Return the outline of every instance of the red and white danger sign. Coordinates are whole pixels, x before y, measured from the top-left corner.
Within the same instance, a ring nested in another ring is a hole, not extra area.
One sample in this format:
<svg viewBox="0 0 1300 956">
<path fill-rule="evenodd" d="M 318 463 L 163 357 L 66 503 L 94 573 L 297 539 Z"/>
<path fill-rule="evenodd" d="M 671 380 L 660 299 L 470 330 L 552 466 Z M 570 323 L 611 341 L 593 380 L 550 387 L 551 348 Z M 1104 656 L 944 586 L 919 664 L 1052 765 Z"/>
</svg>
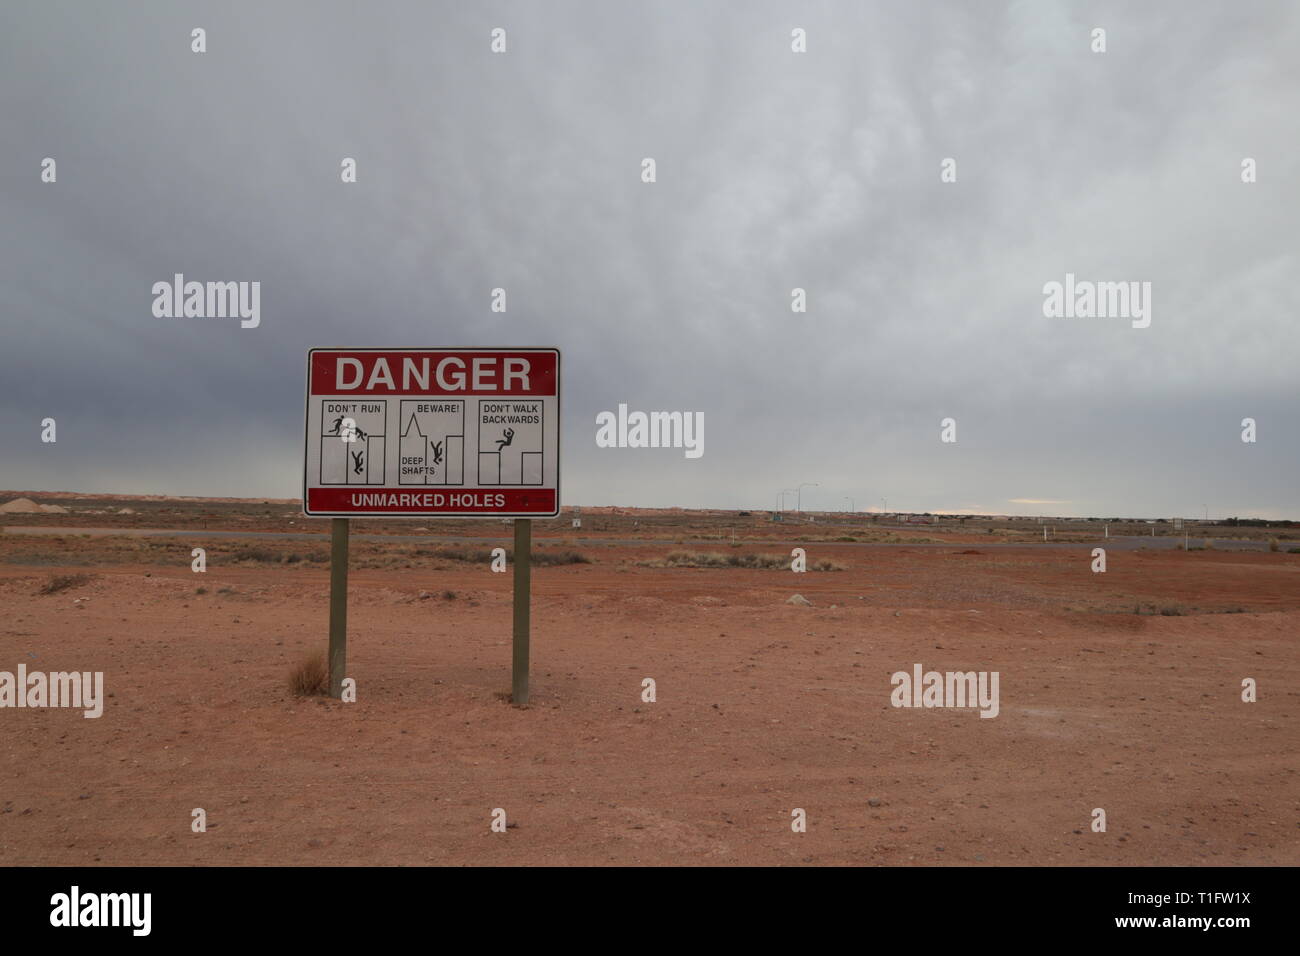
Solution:
<svg viewBox="0 0 1300 956">
<path fill-rule="evenodd" d="M 547 348 L 491 349 L 311 349 L 308 354 L 304 488 L 304 513 L 318 516 L 428 517 L 553 516 L 559 514 L 559 350 Z"/>
</svg>

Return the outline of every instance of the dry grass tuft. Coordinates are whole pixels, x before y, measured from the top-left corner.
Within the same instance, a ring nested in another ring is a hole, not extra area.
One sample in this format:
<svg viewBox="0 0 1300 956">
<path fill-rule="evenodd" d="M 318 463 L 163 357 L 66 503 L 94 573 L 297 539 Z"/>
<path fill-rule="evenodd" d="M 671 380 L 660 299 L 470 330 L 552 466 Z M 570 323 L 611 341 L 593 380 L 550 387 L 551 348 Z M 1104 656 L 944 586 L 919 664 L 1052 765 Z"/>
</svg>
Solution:
<svg viewBox="0 0 1300 956">
<path fill-rule="evenodd" d="M 242 547 L 235 550 L 230 556 L 231 562 L 239 562 L 246 561 L 262 563 L 278 562 L 281 557 L 273 550 L 263 547 Z"/>
<path fill-rule="evenodd" d="M 87 574 L 73 574 L 71 575 L 53 575 L 39 588 L 39 593 L 45 595 L 55 594 L 73 588 L 82 586 L 92 580 L 92 576 Z"/>
<path fill-rule="evenodd" d="M 665 558 L 637 563 L 642 566 L 657 567 L 776 569 L 790 570 L 792 558 L 779 554 L 737 553 L 727 554 L 712 552 L 691 552 L 678 550 L 670 552 Z M 810 565 L 812 571 L 837 571 L 846 570 L 843 565 L 822 558 Z"/>
<path fill-rule="evenodd" d="M 578 564 L 587 564 L 592 563 L 590 558 L 574 550 L 565 549 L 556 551 L 542 550 L 536 550 L 531 553 L 531 564 L 543 566 Z"/>
<path fill-rule="evenodd" d="M 845 570 L 845 566 L 835 562 L 825 559 L 820 559 L 813 564 L 812 569 L 816 571 L 840 571 Z"/>
<path fill-rule="evenodd" d="M 289 687 L 294 696 L 322 696 L 328 693 L 329 674 L 324 653 L 318 651 L 311 654 L 297 665 L 289 674 Z"/>
</svg>

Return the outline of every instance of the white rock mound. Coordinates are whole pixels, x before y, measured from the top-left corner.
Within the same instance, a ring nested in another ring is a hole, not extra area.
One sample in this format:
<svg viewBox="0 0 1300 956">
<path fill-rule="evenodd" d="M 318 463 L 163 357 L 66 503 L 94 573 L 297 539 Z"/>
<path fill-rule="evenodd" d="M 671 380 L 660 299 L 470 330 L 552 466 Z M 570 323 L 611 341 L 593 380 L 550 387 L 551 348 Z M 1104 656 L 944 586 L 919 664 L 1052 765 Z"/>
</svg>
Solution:
<svg viewBox="0 0 1300 956">
<path fill-rule="evenodd" d="M 16 498 L 0 506 L 0 512 L 9 513 L 40 513 L 40 507 L 36 502 L 26 498 Z"/>
<path fill-rule="evenodd" d="M 57 505 L 39 504 L 27 498 L 16 498 L 0 506 L 0 512 L 7 513 L 34 514 L 48 513 L 57 514 L 64 514 L 69 513 L 67 509 Z"/>
</svg>

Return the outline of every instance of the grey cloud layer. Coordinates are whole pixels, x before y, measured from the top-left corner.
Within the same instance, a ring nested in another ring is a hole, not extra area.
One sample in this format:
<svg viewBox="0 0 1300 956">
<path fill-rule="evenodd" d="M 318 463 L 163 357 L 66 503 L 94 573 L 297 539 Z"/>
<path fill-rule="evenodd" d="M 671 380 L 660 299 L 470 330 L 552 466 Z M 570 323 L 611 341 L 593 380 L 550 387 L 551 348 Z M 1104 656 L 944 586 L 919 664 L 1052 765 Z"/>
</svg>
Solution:
<svg viewBox="0 0 1300 956">
<path fill-rule="evenodd" d="M 805 507 L 880 504 L 909 509 L 1027 510 L 1010 498 L 1056 499 L 1088 514 L 1299 514 L 1296 401 L 1297 143 L 1299 17 L 1293 4 L 657 4 L 276 4 L 258 8 L 45 4 L 8 9 L 0 36 L 0 299 L 1 486 L 205 494 L 295 495 L 300 481 L 303 356 L 310 345 L 558 345 L 565 353 L 564 499 L 570 503 L 770 507 L 777 489 L 806 480 Z M 246 331 L 230 320 L 154 319 L 149 287 L 178 271 L 193 279 L 262 281 L 262 327 Z M 1043 318 L 1041 286 L 1070 271 L 1083 278 L 1152 281 L 1155 315 L 1149 330 L 1119 320 Z M 618 406 L 704 411 L 707 454 L 595 448 L 595 414 Z M 509 54 L 487 51 L 492 26 L 509 30 Z M 38 422 L 58 418 L 58 446 L 40 445 Z M 958 444 L 938 443 L 940 417 L 958 419 Z M 359 184 L 339 183 L 341 157 L 357 157 Z M 1241 157 L 1259 160 L 1259 184 L 1239 183 Z M 808 29 L 809 53 L 789 53 L 791 27 Z M 191 27 L 207 28 L 209 53 L 189 53 Z M 38 181 L 41 157 L 58 159 L 58 184 Z M 1257 445 L 1237 440 L 1244 416 L 1260 421 Z M 1088 51 L 1091 27 L 1107 28 L 1109 53 Z M 789 312 L 792 287 L 808 289 L 809 313 Z M 641 157 L 657 159 L 659 183 L 639 182 Z M 957 158 L 959 182 L 940 184 L 939 161 Z M 510 311 L 490 313 L 489 291 L 506 287 Z"/>
</svg>

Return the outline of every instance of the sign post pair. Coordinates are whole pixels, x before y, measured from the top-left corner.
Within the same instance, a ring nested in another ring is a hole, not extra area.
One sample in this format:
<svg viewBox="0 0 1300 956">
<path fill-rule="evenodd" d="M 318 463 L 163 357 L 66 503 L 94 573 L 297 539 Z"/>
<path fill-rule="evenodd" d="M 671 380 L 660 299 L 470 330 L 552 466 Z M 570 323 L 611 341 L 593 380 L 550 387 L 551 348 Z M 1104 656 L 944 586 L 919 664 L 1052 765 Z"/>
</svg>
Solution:
<svg viewBox="0 0 1300 956">
<path fill-rule="evenodd" d="M 559 515 L 560 353 L 555 348 L 367 349 L 315 349 L 308 352 L 303 498 L 304 514 L 332 518 L 330 633 L 330 694 L 340 697 L 346 662 L 347 562 L 351 518 L 515 518 L 513 703 L 528 703 L 531 518 Z"/>
</svg>

